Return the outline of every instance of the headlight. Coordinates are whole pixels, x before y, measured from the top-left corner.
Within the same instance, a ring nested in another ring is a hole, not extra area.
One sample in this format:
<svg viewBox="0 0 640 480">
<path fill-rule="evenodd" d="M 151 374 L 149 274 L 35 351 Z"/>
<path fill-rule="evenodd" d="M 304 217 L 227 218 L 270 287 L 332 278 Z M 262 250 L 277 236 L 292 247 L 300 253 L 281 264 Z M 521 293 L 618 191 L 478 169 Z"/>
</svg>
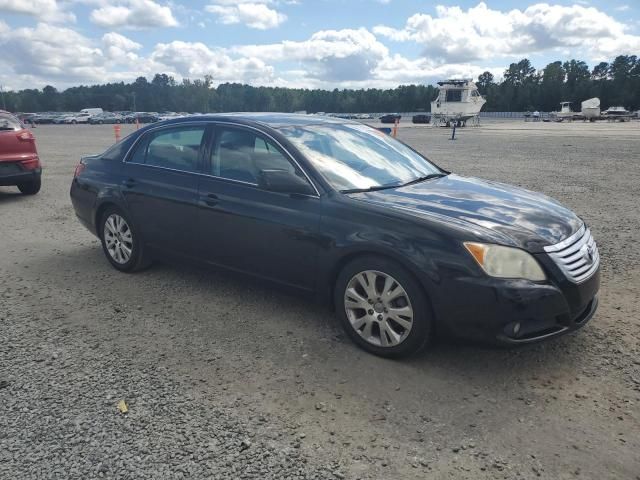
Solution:
<svg viewBox="0 0 640 480">
<path fill-rule="evenodd" d="M 536 281 L 545 281 L 546 275 L 534 257 L 530 254 L 520 249 L 498 245 L 469 242 L 465 242 L 464 245 L 476 261 L 489 276 L 503 278 L 521 278 Z"/>
</svg>

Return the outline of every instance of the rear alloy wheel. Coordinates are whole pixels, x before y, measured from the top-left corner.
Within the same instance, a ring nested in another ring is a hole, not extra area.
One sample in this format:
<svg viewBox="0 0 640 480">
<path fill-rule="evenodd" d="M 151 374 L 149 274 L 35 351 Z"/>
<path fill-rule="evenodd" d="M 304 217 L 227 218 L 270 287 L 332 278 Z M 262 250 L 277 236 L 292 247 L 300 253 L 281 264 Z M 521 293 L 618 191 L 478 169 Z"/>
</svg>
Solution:
<svg viewBox="0 0 640 480">
<path fill-rule="evenodd" d="M 17 186 L 21 193 L 25 195 L 35 195 L 40 191 L 41 187 L 41 179 L 39 178 L 29 182 L 18 184 Z"/>
<path fill-rule="evenodd" d="M 387 259 L 374 257 L 363 257 L 352 262 L 346 266 L 338 277 L 334 299 L 337 311 L 345 329 L 354 342 L 369 352 L 386 357 L 398 357 L 410 355 L 421 349 L 427 342 L 431 329 L 430 312 L 425 294 L 413 276 L 402 267 Z"/>
<path fill-rule="evenodd" d="M 144 253 L 144 248 L 140 238 L 136 233 L 126 215 L 116 208 L 109 208 L 102 216 L 100 228 L 100 235 L 104 252 L 111 264 L 117 269 L 124 272 L 131 272 L 145 268 L 150 263 Z"/>
</svg>

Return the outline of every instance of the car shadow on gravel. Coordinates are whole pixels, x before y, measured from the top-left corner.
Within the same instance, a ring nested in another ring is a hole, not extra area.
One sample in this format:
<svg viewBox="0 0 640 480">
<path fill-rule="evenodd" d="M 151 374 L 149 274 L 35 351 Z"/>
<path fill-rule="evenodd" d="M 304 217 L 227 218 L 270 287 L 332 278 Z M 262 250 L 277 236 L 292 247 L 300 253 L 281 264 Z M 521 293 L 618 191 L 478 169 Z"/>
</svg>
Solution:
<svg viewBox="0 0 640 480">
<path fill-rule="evenodd" d="M 0 205 L 18 201 L 22 198 L 27 198 L 18 191 L 9 191 L 8 189 L 0 187 Z"/>
<path fill-rule="evenodd" d="M 560 365 L 572 370 L 585 362 L 584 354 L 596 339 L 587 332 L 589 325 L 582 331 L 540 344 L 506 348 L 463 342 L 447 337 L 440 337 L 434 340 L 426 351 L 411 358 L 394 361 L 376 358 L 359 350 L 346 336 L 330 308 L 311 299 L 271 283 L 239 274 L 175 262 L 158 262 L 145 271 L 133 274 L 124 274 L 113 270 L 104 257 L 99 244 L 95 243 L 59 253 L 31 259 L 29 263 L 29 272 L 46 276 L 53 271 L 64 272 L 64 288 L 83 294 L 95 295 L 111 310 L 115 304 L 126 304 L 133 310 L 162 309 L 163 301 L 173 306 L 166 315 L 175 315 L 181 306 L 188 307 L 194 323 L 205 317 L 215 318 L 228 312 L 220 312 L 233 303 L 232 321 L 222 340 L 233 341 L 233 348 L 253 356 L 256 344 L 242 332 L 251 326 L 269 333 L 286 332 L 293 343 L 304 344 L 318 358 L 337 363 L 351 359 L 360 364 L 384 365 L 386 369 L 402 371 L 408 368 L 439 375 L 465 378 L 490 375 L 492 383 L 512 380 L 523 372 L 532 375 L 546 372 Z M 293 348 L 283 341 L 260 349 L 263 357 L 277 360 L 283 349 Z M 200 334 L 220 340 L 220 326 L 214 322 L 202 322 Z M 178 324 L 162 333 L 171 337 L 183 335 Z M 269 325 L 259 325 L 257 321 L 266 319 Z M 252 298 L 250 305 L 242 302 L 248 297 Z M 154 298 L 153 306 L 148 303 L 147 298 Z"/>
</svg>

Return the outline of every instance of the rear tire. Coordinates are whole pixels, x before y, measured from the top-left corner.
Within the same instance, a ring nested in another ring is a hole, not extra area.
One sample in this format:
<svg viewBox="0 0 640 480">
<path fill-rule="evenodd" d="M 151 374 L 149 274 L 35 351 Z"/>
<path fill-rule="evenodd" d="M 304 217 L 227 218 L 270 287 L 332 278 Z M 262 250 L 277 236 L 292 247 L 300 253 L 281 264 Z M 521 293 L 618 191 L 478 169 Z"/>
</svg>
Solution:
<svg viewBox="0 0 640 480">
<path fill-rule="evenodd" d="M 412 274 L 399 264 L 387 258 L 367 255 L 355 259 L 347 264 L 339 274 L 334 288 L 334 304 L 337 315 L 345 331 L 356 344 L 368 352 L 384 357 L 397 358 L 412 355 L 423 349 L 430 339 L 432 328 L 432 314 L 426 294 Z"/>
<path fill-rule="evenodd" d="M 17 185 L 18 188 L 23 195 L 35 195 L 40 191 L 41 187 L 41 180 L 42 179 L 38 178 L 30 182 L 22 183 Z"/>
<path fill-rule="evenodd" d="M 121 210 L 116 207 L 108 207 L 102 214 L 98 227 L 98 231 L 102 245 L 103 250 L 105 255 L 113 267 L 120 271 L 128 273 L 142 270 L 146 268 L 151 264 L 151 260 L 145 250 L 144 244 L 139 233 L 127 215 Z"/>
</svg>

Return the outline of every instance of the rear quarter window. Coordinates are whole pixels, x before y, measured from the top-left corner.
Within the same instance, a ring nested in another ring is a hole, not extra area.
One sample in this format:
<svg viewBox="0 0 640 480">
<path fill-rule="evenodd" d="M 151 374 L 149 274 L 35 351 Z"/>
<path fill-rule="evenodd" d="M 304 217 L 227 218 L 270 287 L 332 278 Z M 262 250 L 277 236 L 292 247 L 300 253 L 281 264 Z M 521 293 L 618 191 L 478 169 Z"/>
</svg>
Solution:
<svg viewBox="0 0 640 480">
<path fill-rule="evenodd" d="M 117 143 L 105 151 L 100 157 L 105 160 L 109 160 L 122 161 L 127 152 L 131 145 L 134 139 L 128 137 Z"/>
</svg>

